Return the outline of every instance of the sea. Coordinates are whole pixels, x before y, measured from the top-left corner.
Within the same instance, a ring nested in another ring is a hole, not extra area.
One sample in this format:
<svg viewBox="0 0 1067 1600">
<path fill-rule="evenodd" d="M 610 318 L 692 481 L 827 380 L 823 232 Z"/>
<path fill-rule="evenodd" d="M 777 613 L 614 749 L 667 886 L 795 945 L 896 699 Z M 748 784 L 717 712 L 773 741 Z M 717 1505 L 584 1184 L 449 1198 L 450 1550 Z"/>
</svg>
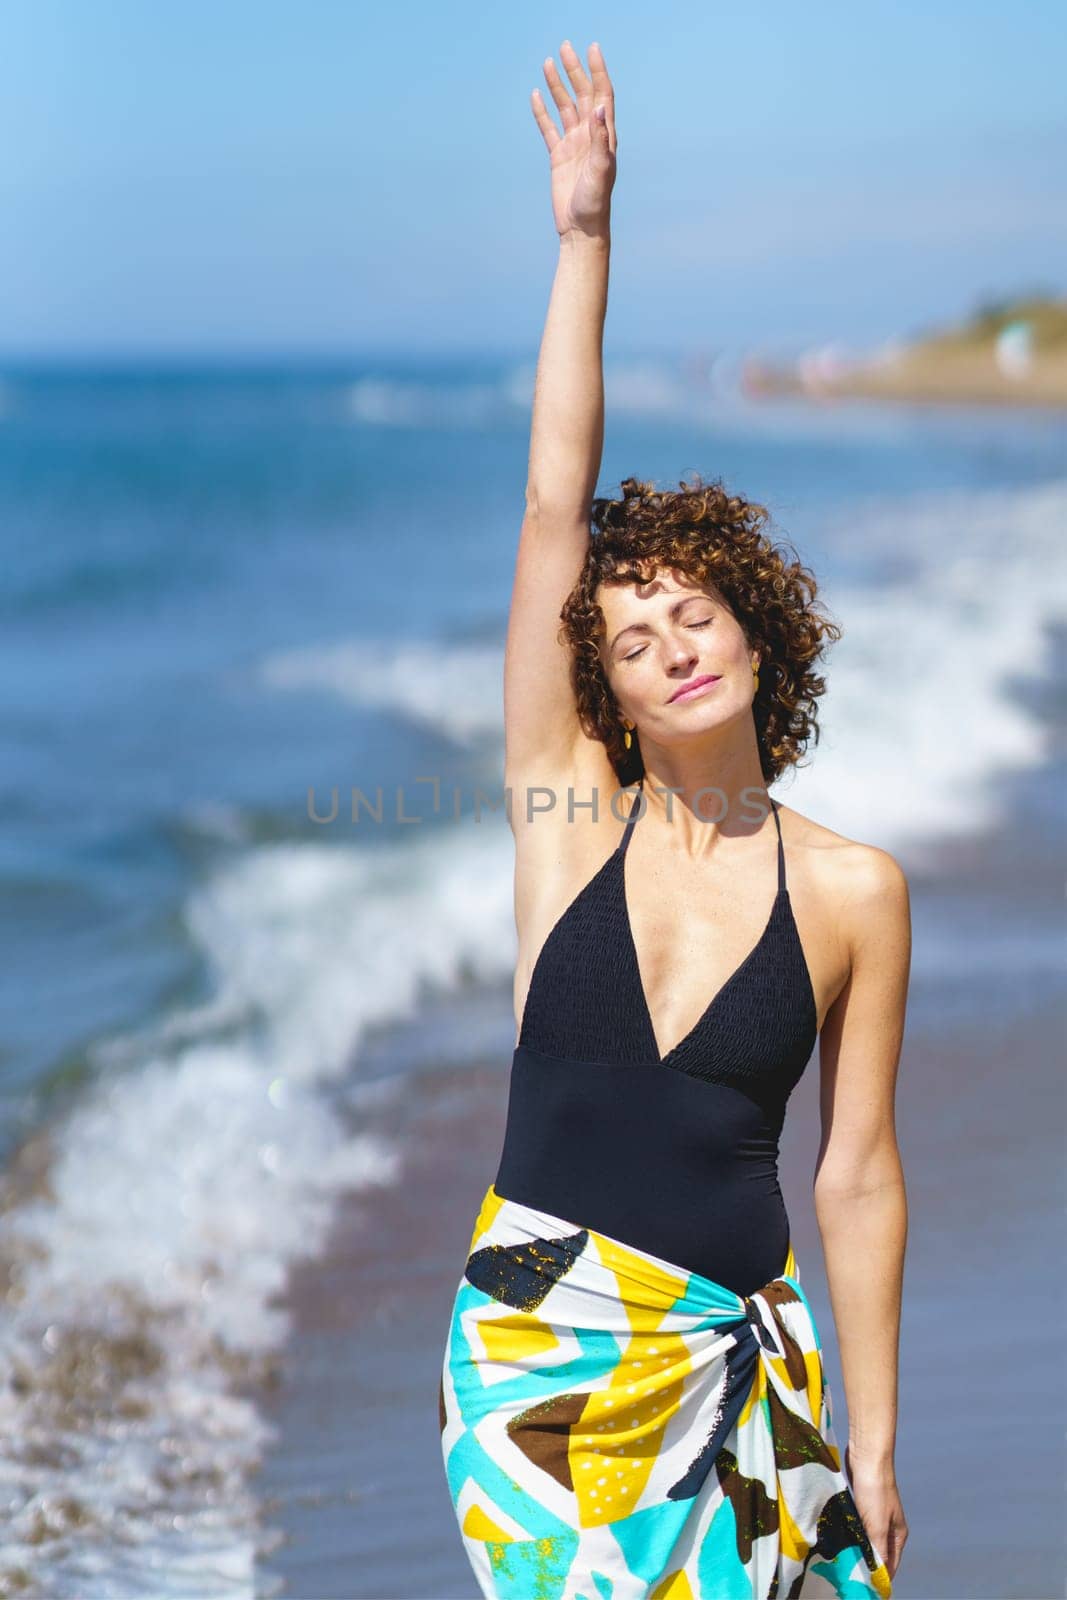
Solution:
<svg viewBox="0 0 1067 1600">
<path fill-rule="evenodd" d="M 503 811 L 502 648 L 527 469 L 536 352 L 458 358 L 376 354 L 332 363 L 0 365 L 0 1596 L 214 1600 L 281 1592 L 269 1558 L 279 1536 L 260 1471 L 279 1446 L 278 1420 L 261 1398 L 283 1379 L 295 1346 L 286 1286 L 322 1257 L 346 1196 L 400 1193 L 406 1148 L 374 1108 L 474 1059 L 498 1068 L 502 1096 L 514 1037 L 512 840 Z M 767 507 L 771 530 L 817 574 L 820 599 L 843 632 L 828 654 L 819 743 L 775 796 L 825 825 L 893 852 L 913 878 L 916 918 L 909 1028 L 947 1045 L 1056 1000 L 1063 1011 L 1063 714 L 1067 625 L 1067 411 L 748 399 L 731 372 L 665 354 L 608 355 L 601 495 L 632 474 L 671 489 L 697 472 Z M 1040 1217 L 988 1165 L 1005 1116 L 1019 1115 L 1051 1164 L 1062 1138 L 1054 1092 L 1029 1099 L 1026 1055 L 1002 1061 L 1010 1086 L 968 1124 L 974 1206 L 1014 1207 L 1021 1239 L 1060 1212 L 1054 1198 Z M 1028 1328 L 994 1295 L 987 1309 L 1004 1326 L 987 1393 L 939 1391 L 942 1419 L 1011 1407 Z M 329 1594 L 474 1594 L 432 1583 L 432 1552 L 413 1578 L 397 1541 L 395 1566 Z M 1008 1521 L 996 1534 L 1022 1549 L 1016 1588 L 982 1588 L 981 1564 L 958 1594 L 1044 1594 L 1050 1564 Z M 1026 1445 L 970 1461 L 996 1507 L 1001 1476 L 1027 1470 Z M 938 889 L 950 861 L 967 893 Z M 951 1594 L 948 1577 L 902 1593 Z M 939 1084 L 938 1108 L 961 1104 L 955 1088 Z M 1045 1503 L 1063 1516 L 1055 1478 Z"/>
</svg>

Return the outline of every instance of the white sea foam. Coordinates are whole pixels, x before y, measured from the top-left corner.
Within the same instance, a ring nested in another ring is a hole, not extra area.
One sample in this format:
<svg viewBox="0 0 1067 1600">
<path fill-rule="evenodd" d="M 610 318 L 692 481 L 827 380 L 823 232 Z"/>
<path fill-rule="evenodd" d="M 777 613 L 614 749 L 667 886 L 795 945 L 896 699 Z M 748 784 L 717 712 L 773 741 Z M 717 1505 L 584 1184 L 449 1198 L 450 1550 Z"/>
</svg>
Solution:
<svg viewBox="0 0 1067 1600">
<path fill-rule="evenodd" d="M 290 651 L 270 657 L 261 665 L 260 678 L 266 686 L 281 690 L 323 690 L 357 705 L 395 709 L 415 723 L 430 726 L 466 746 L 486 737 L 499 738 L 502 725 L 502 652 L 500 647 L 462 644 L 446 649 L 415 641 L 391 648 L 364 640 L 345 640 L 333 644 Z"/>
<path fill-rule="evenodd" d="M 1067 482 L 1022 491 L 936 493 L 867 503 L 826 529 L 827 537 L 894 553 L 908 574 L 877 589 L 852 583 L 825 586 L 832 613 L 846 631 L 829 656 L 828 691 L 819 710 L 823 731 L 810 768 L 783 782 L 781 795 L 807 814 L 849 836 L 901 852 L 937 833 L 968 833 L 994 821 L 992 777 L 1003 769 L 1037 766 L 1047 755 L 1047 734 L 1017 693 L 1019 686 L 1046 678 L 1052 666 L 1049 626 L 1067 619 L 1067 572 L 1061 556 L 1067 518 Z"/>
<path fill-rule="evenodd" d="M 428 382 L 422 378 L 367 376 L 348 386 L 344 399 L 349 417 L 362 425 L 380 427 L 475 427 L 498 424 L 503 417 L 526 423 L 531 409 L 536 375 L 536 362 L 520 362 L 488 381 Z M 699 421 L 709 403 L 740 405 L 744 399 L 738 386 L 739 363 L 710 353 L 706 360 L 683 365 L 657 356 L 622 356 L 606 361 L 604 375 L 605 403 L 612 412 L 637 417 Z M 759 415 L 768 416 L 771 410 L 764 403 Z"/>
<path fill-rule="evenodd" d="M 85 1596 L 115 1595 L 114 1540 L 127 1540 L 125 1594 L 250 1595 L 256 1543 L 255 1504 L 243 1485 L 269 1435 L 251 1402 L 230 1394 L 230 1367 L 253 1364 L 282 1347 L 289 1326 L 278 1300 L 290 1263 L 322 1249 L 339 1192 L 397 1180 L 403 1154 L 367 1129 L 346 1132 L 322 1085 L 340 1076 L 366 1028 L 412 1012 L 424 982 L 449 989 L 465 976 L 488 981 L 506 973 L 512 916 L 505 827 L 468 824 L 437 838 L 364 848 L 314 843 L 251 848 L 220 869 L 191 896 L 185 918 L 214 980 L 210 1002 L 167 1015 L 160 1027 L 103 1043 L 99 1079 L 53 1130 L 47 1194 L 7 1211 L 0 1246 L 18 1287 L 0 1338 L 5 1369 L 19 1377 L 0 1397 L 0 1477 L 10 1503 L 0 1573 L 38 1564 L 40 1527 L 50 1525 L 49 1582 Z"/>
</svg>

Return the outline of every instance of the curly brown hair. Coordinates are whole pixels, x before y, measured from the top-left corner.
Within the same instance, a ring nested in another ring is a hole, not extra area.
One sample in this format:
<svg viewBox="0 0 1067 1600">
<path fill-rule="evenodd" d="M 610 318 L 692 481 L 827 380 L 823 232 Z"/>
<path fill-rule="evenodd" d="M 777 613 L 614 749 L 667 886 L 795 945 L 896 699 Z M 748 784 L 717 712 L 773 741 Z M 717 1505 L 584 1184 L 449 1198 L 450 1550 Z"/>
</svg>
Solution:
<svg viewBox="0 0 1067 1600">
<path fill-rule="evenodd" d="M 816 702 L 827 686 L 815 669 L 828 641 L 840 638 L 842 629 L 814 605 L 818 584 L 790 544 L 773 540 L 763 531 L 770 515 L 764 506 L 726 492 L 721 479 L 704 483 L 698 475 L 690 485 L 680 479 L 680 491 L 658 491 L 652 483 L 628 477 L 621 482 L 621 499 L 597 498 L 592 501 L 593 536 L 582 572 L 561 611 L 560 642 L 570 645 L 572 680 L 582 727 L 604 743 L 622 784 L 634 783 L 645 769 L 636 738 L 628 751 L 623 744 L 618 705 L 607 680 L 600 649 L 607 625 L 595 596 L 601 583 L 648 582 L 656 569 L 673 568 L 701 583 L 711 583 L 737 619 L 750 648 L 760 650 L 759 683 L 753 707 L 762 773 L 768 784 L 799 763 L 809 741 L 819 743 Z"/>
</svg>

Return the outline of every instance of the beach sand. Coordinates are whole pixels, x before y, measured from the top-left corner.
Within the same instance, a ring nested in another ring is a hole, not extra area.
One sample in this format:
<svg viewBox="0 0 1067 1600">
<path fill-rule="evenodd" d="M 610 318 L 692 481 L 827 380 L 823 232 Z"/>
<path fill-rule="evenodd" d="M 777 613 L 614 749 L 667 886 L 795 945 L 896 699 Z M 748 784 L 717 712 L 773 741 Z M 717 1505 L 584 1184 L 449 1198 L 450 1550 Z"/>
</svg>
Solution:
<svg viewBox="0 0 1067 1600">
<path fill-rule="evenodd" d="M 810 352 L 793 363 L 779 364 L 753 359 L 745 367 L 746 388 L 751 395 L 800 394 L 813 399 L 866 399 L 940 405 L 984 405 L 1067 408 L 1067 300 L 1023 300 L 956 326 L 888 346 L 873 357 L 844 357 L 832 346 Z"/>
<path fill-rule="evenodd" d="M 1023 377 L 1012 377 L 1001 371 L 987 352 L 973 351 L 935 357 L 925 352 L 906 355 L 893 365 L 864 367 L 836 375 L 802 376 L 797 371 L 753 365 L 747 376 L 747 391 L 755 397 L 796 396 L 826 402 L 858 400 L 873 400 L 922 405 L 983 405 L 1062 409 L 1067 407 L 1067 357 L 1059 355 L 1035 362 L 1032 370 Z"/>
<path fill-rule="evenodd" d="M 898 1095 L 898 1132 L 910 1197 L 896 1469 L 911 1536 L 893 1592 L 898 1597 L 1042 1600 L 1061 1593 L 1065 1556 L 1061 1496 L 1064 1460 L 1060 1411 L 1062 1322 L 1061 1259 L 1064 999 L 1062 980 L 1011 954 L 1014 940 L 1057 924 L 1063 906 L 1056 811 L 1049 794 L 1062 792 L 1063 764 L 1004 783 L 1005 826 L 947 844 L 912 888 L 913 919 L 927 974 L 914 973 Z M 295 1597 L 478 1599 L 447 1493 L 439 1444 L 437 1386 L 451 1306 L 482 1194 L 496 1171 L 508 1094 L 505 1064 L 497 1059 L 428 1073 L 407 1080 L 399 1102 L 379 1113 L 405 1146 L 406 1167 L 399 1186 L 355 1197 L 341 1209 L 327 1256 L 294 1272 L 287 1294 L 296 1325 L 276 1386 L 259 1397 L 280 1435 L 257 1480 L 267 1522 L 286 1540 L 263 1562 L 260 1592 Z M 782 1143 L 781 1174 L 799 1267 L 824 1345 L 839 1445 L 847 1440 L 847 1415 L 810 1189 L 818 1143 L 818 1052 L 792 1098 Z M 971 962 L 954 957 L 942 931 L 952 921 L 965 928 L 981 917 L 992 931 Z"/>
</svg>

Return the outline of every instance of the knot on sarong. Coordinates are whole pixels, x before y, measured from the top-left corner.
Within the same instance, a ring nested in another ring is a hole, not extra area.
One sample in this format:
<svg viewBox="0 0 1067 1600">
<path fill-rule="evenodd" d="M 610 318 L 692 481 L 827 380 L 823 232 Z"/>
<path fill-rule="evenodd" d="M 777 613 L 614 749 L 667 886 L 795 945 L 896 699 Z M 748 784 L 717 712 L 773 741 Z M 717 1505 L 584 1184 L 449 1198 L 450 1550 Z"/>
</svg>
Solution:
<svg viewBox="0 0 1067 1600">
<path fill-rule="evenodd" d="M 750 1295 L 738 1296 L 737 1315 L 716 1321 L 719 1328 L 732 1336 L 733 1344 L 725 1353 L 714 1424 L 704 1445 L 688 1471 L 670 1493 L 680 1498 L 696 1492 L 741 1414 L 753 1389 L 761 1359 L 771 1372 L 762 1389 L 772 1410 L 769 1419 L 772 1431 L 792 1437 L 802 1429 L 809 1454 L 817 1442 L 821 1454 L 828 1455 L 818 1433 L 818 1417 L 815 1412 L 821 1398 L 821 1364 L 814 1379 L 803 1349 L 775 1308 L 785 1304 L 804 1304 L 791 1281 L 783 1275 Z M 817 1345 L 812 1324 L 811 1342 Z"/>
</svg>

